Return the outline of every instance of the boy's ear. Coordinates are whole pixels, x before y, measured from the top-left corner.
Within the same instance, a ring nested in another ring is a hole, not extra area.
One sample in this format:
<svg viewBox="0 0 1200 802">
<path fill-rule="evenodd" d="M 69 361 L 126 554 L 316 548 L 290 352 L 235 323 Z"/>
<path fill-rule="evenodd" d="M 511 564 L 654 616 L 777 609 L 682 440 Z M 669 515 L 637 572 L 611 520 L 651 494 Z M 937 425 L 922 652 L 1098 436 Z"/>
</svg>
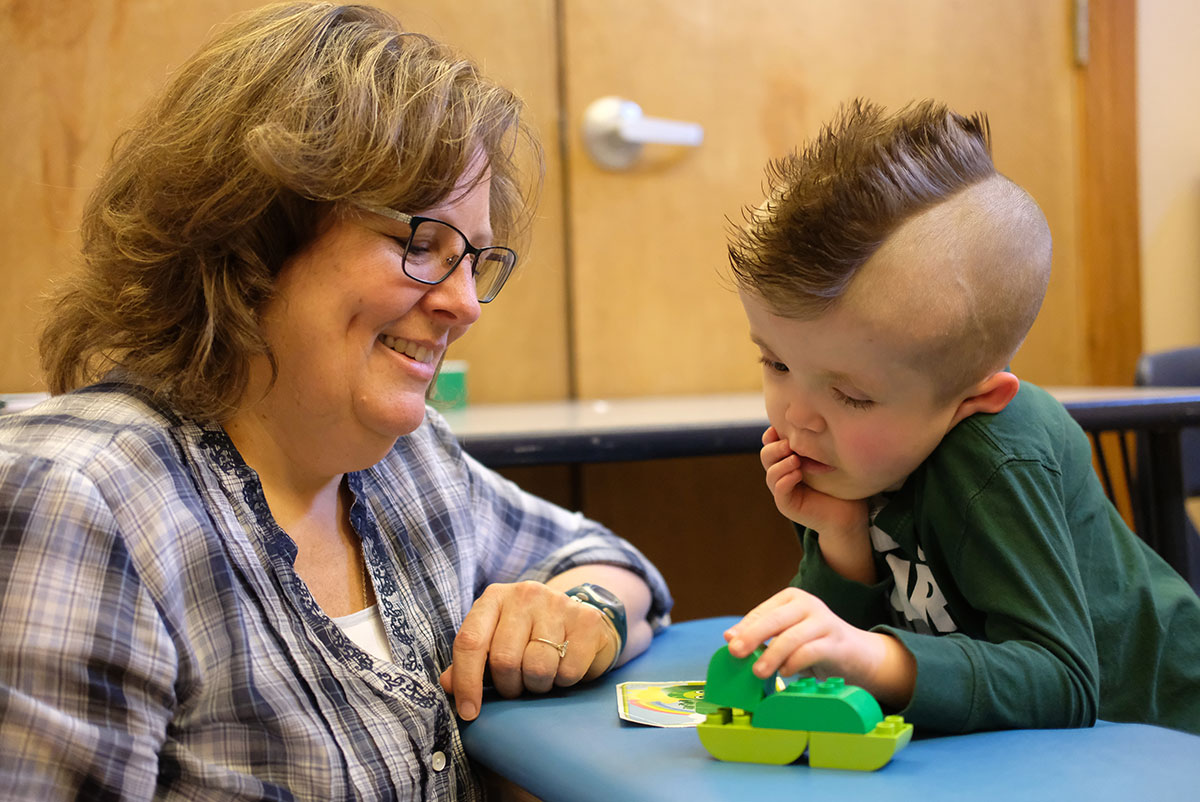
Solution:
<svg viewBox="0 0 1200 802">
<path fill-rule="evenodd" d="M 998 371 L 971 388 L 968 395 L 960 403 L 951 422 L 951 427 L 963 420 L 977 413 L 997 413 L 1004 409 L 1017 393 L 1020 382 L 1015 375 L 1007 371 Z"/>
</svg>

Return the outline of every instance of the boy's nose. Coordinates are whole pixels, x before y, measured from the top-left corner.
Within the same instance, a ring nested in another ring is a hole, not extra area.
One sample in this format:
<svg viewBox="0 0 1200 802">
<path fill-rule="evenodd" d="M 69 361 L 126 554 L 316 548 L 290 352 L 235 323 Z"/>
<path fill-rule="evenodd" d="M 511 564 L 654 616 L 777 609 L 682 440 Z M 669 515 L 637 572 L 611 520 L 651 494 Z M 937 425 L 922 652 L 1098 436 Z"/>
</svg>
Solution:
<svg viewBox="0 0 1200 802">
<path fill-rule="evenodd" d="M 825 430 L 825 423 L 824 419 L 815 406 L 805 401 L 794 401 L 788 404 L 786 416 L 789 423 L 796 428 L 819 433 Z"/>
</svg>

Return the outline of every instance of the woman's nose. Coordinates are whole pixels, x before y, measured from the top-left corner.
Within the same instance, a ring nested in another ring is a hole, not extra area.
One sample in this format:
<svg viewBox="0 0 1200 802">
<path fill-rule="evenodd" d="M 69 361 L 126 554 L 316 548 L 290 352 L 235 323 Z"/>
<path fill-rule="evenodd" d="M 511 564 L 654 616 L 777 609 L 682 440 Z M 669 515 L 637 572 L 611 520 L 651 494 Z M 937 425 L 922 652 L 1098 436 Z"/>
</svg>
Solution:
<svg viewBox="0 0 1200 802">
<path fill-rule="evenodd" d="M 469 325 L 477 320 L 481 312 L 481 306 L 477 297 L 471 257 L 464 257 L 450 276 L 440 283 L 430 288 L 427 298 L 434 304 L 436 310 L 453 318 L 456 323 Z"/>
</svg>

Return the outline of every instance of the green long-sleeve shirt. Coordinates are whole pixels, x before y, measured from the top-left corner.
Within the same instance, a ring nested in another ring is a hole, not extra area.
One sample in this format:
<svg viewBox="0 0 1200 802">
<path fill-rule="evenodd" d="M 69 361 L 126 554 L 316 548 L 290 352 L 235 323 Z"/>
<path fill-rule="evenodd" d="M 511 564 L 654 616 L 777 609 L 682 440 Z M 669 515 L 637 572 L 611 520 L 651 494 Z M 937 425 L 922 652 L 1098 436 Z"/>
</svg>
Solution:
<svg viewBox="0 0 1200 802">
<path fill-rule="evenodd" d="M 1095 478 L 1089 440 L 1060 404 L 1041 389 L 1024 382 L 1015 399 L 1000 413 L 972 415 L 950 431 L 935 451 L 873 515 L 871 535 L 878 580 L 872 587 L 841 578 L 822 560 L 817 532 L 804 531 L 804 557 L 794 584 L 819 596 L 848 623 L 897 636 L 916 658 L 918 671 L 914 695 L 903 715 L 917 725 L 949 733 L 999 728 L 1090 726 L 1097 719 L 1148 722 L 1200 733 L 1200 596 L 1123 523 Z"/>
</svg>

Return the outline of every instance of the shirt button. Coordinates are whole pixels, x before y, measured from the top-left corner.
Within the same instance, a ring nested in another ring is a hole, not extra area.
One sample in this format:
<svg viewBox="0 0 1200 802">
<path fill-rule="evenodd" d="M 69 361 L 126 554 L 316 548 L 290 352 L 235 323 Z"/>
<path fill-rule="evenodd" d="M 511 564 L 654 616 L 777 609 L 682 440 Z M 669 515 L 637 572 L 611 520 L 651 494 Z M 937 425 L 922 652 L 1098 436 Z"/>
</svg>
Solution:
<svg viewBox="0 0 1200 802">
<path fill-rule="evenodd" d="M 435 751 L 431 757 L 431 764 L 434 771 L 441 772 L 445 767 L 447 762 L 445 754 L 441 751 Z"/>
</svg>

